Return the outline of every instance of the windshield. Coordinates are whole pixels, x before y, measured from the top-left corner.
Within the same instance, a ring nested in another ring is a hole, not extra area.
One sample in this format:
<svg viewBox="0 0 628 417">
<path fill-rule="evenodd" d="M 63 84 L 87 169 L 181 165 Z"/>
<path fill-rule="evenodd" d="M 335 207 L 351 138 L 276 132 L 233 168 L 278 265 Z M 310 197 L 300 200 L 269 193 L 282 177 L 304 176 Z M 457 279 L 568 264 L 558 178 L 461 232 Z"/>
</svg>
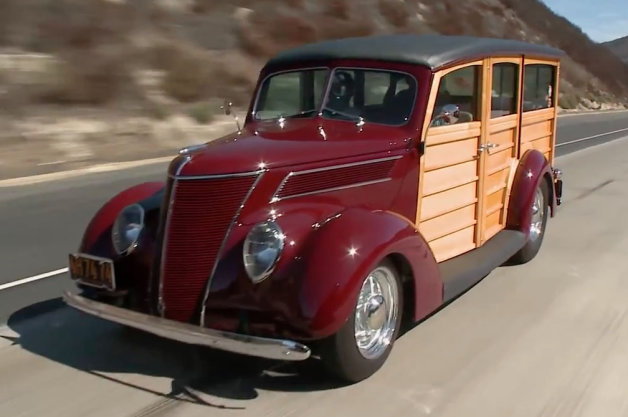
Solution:
<svg viewBox="0 0 628 417">
<path fill-rule="evenodd" d="M 320 107 L 329 71 L 328 69 L 311 69 L 280 73 L 267 78 L 261 88 L 255 114 L 256 119 L 262 120 L 286 117 L 312 116 L 317 113 Z"/>
<path fill-rule="evenodd" d="M 403 125 L 409 120 L 417 93 L 417 84 L 415 78 L 408 74 L 394 71 L 363 69 L 340 68 L 333 71 L 330 86 L 326 87 L 329 69 L 314 69 L 285 72 L 272 75 L 265 80 L 261 88 L 254 117 L 259 120 L 275 119 L 281 117 L 289 118 L 300 117 L 311 117 L 321 112 L 324 117 L 334 119 L 366 122 L 390 125 Z M 328 96 L 323 100 L 326 90 Z"/>
<path fill-rule="evenodd" d="M 363 120 L 367 122 L 390 125 L 401 125 L 407 122 L 411 114 L 416 96 L 417 88 L 415 78 L 408 74 L 390 71 L 355 69 L 338 69 L 334 71 L 328 95 L 322 112 L 325 117 L 349 120 Z"/>
</svg>

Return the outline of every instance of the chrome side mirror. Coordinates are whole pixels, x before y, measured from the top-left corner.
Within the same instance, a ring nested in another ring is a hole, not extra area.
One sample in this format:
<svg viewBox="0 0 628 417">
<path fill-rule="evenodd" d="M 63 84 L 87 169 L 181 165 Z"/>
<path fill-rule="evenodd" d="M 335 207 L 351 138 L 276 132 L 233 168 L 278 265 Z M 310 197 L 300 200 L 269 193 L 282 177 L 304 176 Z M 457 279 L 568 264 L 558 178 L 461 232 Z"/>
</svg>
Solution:
<svg viewBox="0 0 628 417">
<path fill-rule="evenodd" d="M 232 102 L 228 101 L 230 100 L 225 99 L 224 102 L 224 103 L 221 107 L 222 110 L 224 111 L 225 115 L 231 115 L 232 113 Z"/>
<path fill-rule="evenodd" d="M 232 107 L 232 102 L 226 99 L 225 99 L 223 104 L 220 108 L 224 111 L 225 115 L 231 115 L 233 116 L 236 123 L 238 134 L 241 134 L 241 129 L 238 116 L 233 112 Z"/>
</svg>

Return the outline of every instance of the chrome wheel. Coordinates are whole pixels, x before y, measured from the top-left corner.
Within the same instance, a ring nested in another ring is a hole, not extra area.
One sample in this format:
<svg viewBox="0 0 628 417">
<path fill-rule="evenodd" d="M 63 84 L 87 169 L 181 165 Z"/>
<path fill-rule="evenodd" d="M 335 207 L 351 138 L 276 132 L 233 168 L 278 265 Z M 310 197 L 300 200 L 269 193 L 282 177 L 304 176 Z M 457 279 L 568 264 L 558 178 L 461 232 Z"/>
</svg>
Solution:
<svg viewBox="0 0 628 417">
<path fill-rule="evenodd" d="M 399 307 L 399 291 L 396 277 L 390 268 L 380 265 L 369 274 L 362 286 L 357 302 L 355 318 L 355 340 L 360 354 L 367 359 L 375 359 L 382 355 L 393 341 Z"/>
<path fill-rule="evenodd" d="M 532 206 L 531 224 L 530 225 L 529 237 L 532 242 L 536 241 L 541 235 L 543 231 L 543 223 L 545 212 L 545 204 L 543 191 L 540 186 L 539 188 L 537 188 Z"/>
</svg>

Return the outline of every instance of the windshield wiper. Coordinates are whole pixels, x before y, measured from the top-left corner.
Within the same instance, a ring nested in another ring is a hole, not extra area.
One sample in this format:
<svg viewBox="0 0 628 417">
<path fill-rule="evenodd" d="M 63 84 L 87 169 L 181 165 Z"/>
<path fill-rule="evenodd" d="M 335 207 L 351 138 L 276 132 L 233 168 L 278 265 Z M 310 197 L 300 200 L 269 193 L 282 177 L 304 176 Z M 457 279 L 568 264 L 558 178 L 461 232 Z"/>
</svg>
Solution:
<svg viewBox="0 0 628 417">
<path fill-rule="evenodd" d="M 305 110 L 285 117 L 289 118 L 293 118 L 308 117 L 313 115 L 317 113 L 318 111 L 318 109 L 312 109 L 308 110 Z"/>
<path fill-rule="evenodd" d="M 356 122 L 360 122 L 364 120 L 361 116 L 348 113 L 331 108 L 327 107 L 323 107 L 324 112 L 325 110 L 332 113 L 333 114 L 337 114 L 345 117 Z"/>
</svg>

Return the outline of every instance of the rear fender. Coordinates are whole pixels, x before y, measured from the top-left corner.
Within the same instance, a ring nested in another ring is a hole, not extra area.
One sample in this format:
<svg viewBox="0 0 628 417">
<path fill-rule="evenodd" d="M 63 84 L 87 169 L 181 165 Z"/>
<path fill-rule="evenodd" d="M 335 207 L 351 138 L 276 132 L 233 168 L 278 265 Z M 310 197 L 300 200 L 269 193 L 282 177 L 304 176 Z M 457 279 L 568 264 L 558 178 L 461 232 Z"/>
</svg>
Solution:
<svg viewBox="0 0 628 417">
<path fill-rule="evenodd" d="M 536 150 L 528 150 L 520 160 L 515 174 L 510 196 L 507 221 L 507 228 L 521 231 L 527 234 L 529 231 L 531 219 L 531 212 L 530 208 L 532 205 L 535 191 L 542 181 L 547 181 L 548 188 L 550 195 L 550 204 L 551 216 L 553 217 L 556 206 L 553 184 L 551 166 L 542 153 Z"/>
<path fill-rule="evenodd" d="M 337 332 L 350 316 L 355 306 L 360 288 L 365 277 L 382 259 L 392 255 L 403 257 L 410 267 L 410 276 L 414 309 L 412 319 L 417 320 L 425 316 L 438 307 L 442 301 L 442 286 L 436 262 L 426 242 L 410 221 L 398 215 L 388 212 L 354 208 L 341 213 L 315 231 L 303 249 L 302 258 L 304 267 L 299 296 L 299 302 L 303 315 L 309 323 L 309 330 L 314 337 L 325 337 Z"/>
</svg>

